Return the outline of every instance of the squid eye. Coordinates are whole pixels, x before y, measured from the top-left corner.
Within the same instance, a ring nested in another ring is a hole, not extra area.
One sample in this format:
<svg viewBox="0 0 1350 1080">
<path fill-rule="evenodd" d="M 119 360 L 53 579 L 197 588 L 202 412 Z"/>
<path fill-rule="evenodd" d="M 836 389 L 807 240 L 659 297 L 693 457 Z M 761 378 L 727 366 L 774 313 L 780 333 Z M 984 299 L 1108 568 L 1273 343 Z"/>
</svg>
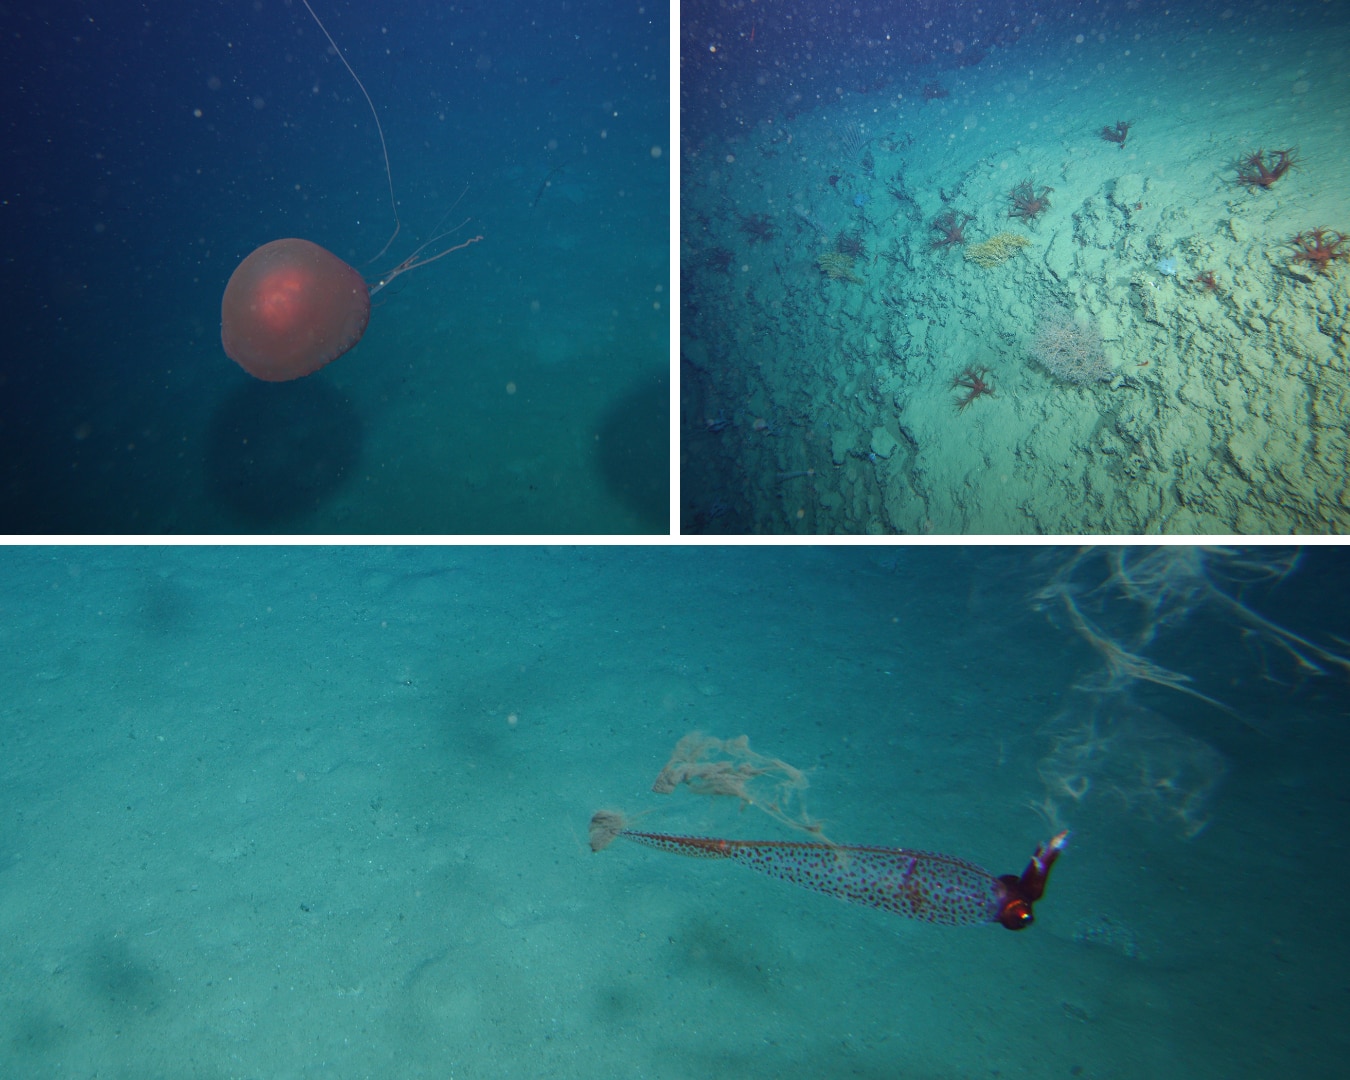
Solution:
<svg viewBox="0 0 1350 1080">
<path fill-rule="evenodd" d="M 998 921 L 1005 927 L 1011 930 L 1020 930 L 1031 924 L 1034 920 L 1030 904 L 1021 898 L 1009 901 L 1000 913 Z"/>
</svg>

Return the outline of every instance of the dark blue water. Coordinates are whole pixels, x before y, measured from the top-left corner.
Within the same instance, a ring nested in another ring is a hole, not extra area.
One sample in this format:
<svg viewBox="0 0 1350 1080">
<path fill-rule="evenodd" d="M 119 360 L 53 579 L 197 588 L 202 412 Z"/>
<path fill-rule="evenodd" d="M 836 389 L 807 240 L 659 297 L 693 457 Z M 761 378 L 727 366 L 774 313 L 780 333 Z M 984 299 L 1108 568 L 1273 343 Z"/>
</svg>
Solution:
<svg viewBox="0 0 1350 1080">
<path fill-rule="evenodd" d="M 665 531 L 667 476 L 668 29 L 665 8 L 589 3 L 471 7 L 329 3 L 315 6 L 374 100 L 387 140 L 402 230 L 384 258 L 371 262 L 395 228 L 378 136 L 367 103 L 301 4 L 271 1 L 252 5 L 53 5 L 3 14 L 6 341 L 0 426 L 6 531 Z M 220 296 L 236 264 L 258 244 L 295 235 L 322 244 L 374 281 L 411 253 L 442 221 L 484 241 L 401 279 L 377 297 L 364 341 L 323 373 L 282 387 L 258 384 L 225 357 L 219 342 Z"/>
<path fill-rule="evenodd" d="M 1084 25 L 1118 23 L 1125 13 L 1072 3 L 1035 4 L 1001 0 L 976 5 L 927 0 L 893 3 L 880 2 L 770 5 L 698 0 L 682 6 L 682 61 L 681 120 L 684 137 L 695 142 L 716 131 L 752 125 L 775 112 L 790 117 L 835 101 L 844 92 L 876 92 L 896 84 L 913 83 L 915 90 L 939 72 L 979 64 L 993 48 L 1010 46 L 1049 20 L 1073 20 Z"/>
<path fill-rule="evenodd" d="M 31 1079 L 86 1076 L 706 1077 L 1327 1078 L 1344 1073 L 1347 710 L 1350 565 L 1342 550 L 1195 549 L 461 548 L 75 548 L 0 549 L 0 937 L 0 1074 Z M 739 866 L 619 843 L 592 855 L 586 825 L 603 807 L 652 832 L 751 840 L 799 840 L 805 814 L 834 842 L 939 851 L 1011 875 L 1059 828 L 1073 830 L 1029 928 L 930 925 L 774 881 Z M 752 802 L 651 788 L 679 739 L 694 731 L 729 741 L 745 734 L 765 773 L 746 778 Z M 1110 680 L 1107 656 L 1087 630 L 1148 675 Z M 809 786 L 782 788 L 780 761 L 800 770 Z"/>
</svg>

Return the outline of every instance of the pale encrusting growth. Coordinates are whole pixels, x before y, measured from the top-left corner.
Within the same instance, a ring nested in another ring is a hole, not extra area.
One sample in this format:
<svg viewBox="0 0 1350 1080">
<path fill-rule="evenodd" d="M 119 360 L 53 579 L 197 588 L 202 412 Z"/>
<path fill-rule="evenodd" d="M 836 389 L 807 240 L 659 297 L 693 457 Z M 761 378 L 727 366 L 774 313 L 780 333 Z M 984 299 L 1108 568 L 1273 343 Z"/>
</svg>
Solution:
<svg viewBox="0 0 1350 1080">
<path fill-rule="evenodd" d="M 1100 332 L 1095 324 L 1079 324 L 1063 306 L 1053 305 L 1042 310 L 1032 348 L 1032 357 L 1055 378 L 1081 385 L 1111 380 L 1113 370 L 1102 349 Z"/>
</svg>

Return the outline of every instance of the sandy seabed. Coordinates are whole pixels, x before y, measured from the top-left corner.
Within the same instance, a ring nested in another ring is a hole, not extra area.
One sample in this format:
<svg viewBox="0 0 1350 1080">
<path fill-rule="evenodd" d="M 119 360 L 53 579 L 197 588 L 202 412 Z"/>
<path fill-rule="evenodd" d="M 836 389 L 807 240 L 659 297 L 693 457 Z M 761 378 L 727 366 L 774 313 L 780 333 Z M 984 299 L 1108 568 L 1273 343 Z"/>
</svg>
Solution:
<svg viewBox="0 0 1350 1080">
<path fill-rule="evenodd" d="M 0 1077 L 28 1080 L 483 1080 L 845 1077 L 1220 1080 L 1251 1076 L 1340 1077 L 1350 1047 L 1335 1012 L 1350 961 L 1345 928 L 1344 729 L 1344 553 L 1113 551 L 663 545 L 652 547 L 296 547 L 12 548 L 0 553 L 0 938 Z M 604 808 L 655 833 L 766 842 L 805 839 L 803 811 L 835 842 L 928 851 L 1014 874 L 1059 827 L 1074 834 L 1027 931 L 931 924 L 800 888 L 719 859 L 686 858 L 627 841 L 593 854 L 586 826 Z M 673 753 L 694 730 L 721 739 L 721 755 L 752 766 L 753 806 L 690 781 L 694 756 Z M 1157 665 L 1106 648 L 1105 635 Z M 1308 636 L 1298 641 L 1273 634 L 1277 622 Z M 1223 601 L 1239 582 L 1248 609 Z"/>
<path fill-rule="evenodd" d="M 1224 27 L 1178 39 L 1024 42 L 969 69 L 936 73 L 950 96 L 926 101 L 917 78 L 871 94 L 847 93 L 827 107 L 762 123 L 739 139 L 686 143 L 682 177 L 684 530 L 709 532 L 1168 533 L 1340 532 L 1350 525 L 1347 340 L 1350 336 L 1350 267 L 1319 275 L 1292 261 L 1291 237 L 1319 226 L 1350 231 L 1345 34 L 1328 30 L 1261 39 Z M 1059 381 L 1029 358 L 1039 318 L 1056 304 L 1100 330 L 1114 377 L 1085 387 Z M 962 258 L 960 248 L 932 249 L 933 220 L 950 209 L 973 216 L 964 229 L 968 245 L 1010 230 L 1031 243 L 1003 265 L 987 269 Z M 1297 167 L 1267 189 L 1238 184 L 1238 164 L 1247 153 L 1297 148 Z M 1023 181 L 1052 188 L 1049 210 L 1030 224 L 1008 217 L 1010 190 Z M 816 260 L 836 248 L 840 234 L 863 240 L 852 281 L 828 277 Z M 953 382 L 967 367 L 986 368 L 993 391 L 958 411 Z M 1121 119 L 1134 123 L 1123 147 L 1098 134 Z M 767 215 L 770 236 L 758 240 L 744 225 Z M 1195 280 L 1211 272 L 1216 291 Z"/>
</svg>

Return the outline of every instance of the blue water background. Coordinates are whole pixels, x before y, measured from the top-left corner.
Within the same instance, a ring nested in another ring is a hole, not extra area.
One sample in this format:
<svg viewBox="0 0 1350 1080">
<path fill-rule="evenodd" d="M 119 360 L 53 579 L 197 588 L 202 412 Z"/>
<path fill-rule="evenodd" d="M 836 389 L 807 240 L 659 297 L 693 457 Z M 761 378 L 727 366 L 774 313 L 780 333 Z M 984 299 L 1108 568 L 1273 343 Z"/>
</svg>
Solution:
<svg viewBox="0 0 1350 1080">
<path fill-rule="evenodd" d="M 5 531 L 665 532 L 668 478 L 668 13 L 663 5 L 581 3 L 464 5 L 319 3 L 314 6 L 372 96 L 384 128 L 403 229 L 383 259 L 372 262 L 395 228 L 378 136 L 366 101 L 300 3 L 82 5 L 63 1 L 0 14 L 6 177 L 1 216 L 7 320 L 0 435 Z M 262 385 L 244 374 L 220 349 L 220 296 L 237 263 L 259 244 L 294 235 L 322 244 L 376 282 L 445 220 L 484 241 L 404 277 L 376 297 L 365 340 L 322 373 L 289 385 Z"/>
<path fill-rule="evenodd" d="M 1292 573 L 1274 550 L 1130 557 L 1138 595 L 1123 592 L 1113 552 L 1060 549 L 72 549 L 0 552 L 0 936 L 0 1074 L 32 1080 L 78 1076 L 735 1077 L 1339 1077 L 1349 1048 L 1341 1019 L 1347 961 L 1346 669 L 1323 660 L 1316 675 L 1231 603 L 1304 637 L 1303 649 L 1345 650 L 1350 565 L 1341 549 L 1312 550 Z M 599 807 L 626 812 L 645 830 L 763 840 L 805 839 L 754 806 L 650 788 L 677 740 L 698 729 L 807 771 L 806 807 L 833 840 L 943 852 L 1016 874 L 1052 828 L 1043 808 L 1052 799 L 1073 833 L 1030 928 L 940 927 L 850 905 L 716 861 L 685 859 L 623 842 L 592 855 L 586 822 Z M 1093 625 L 1220 704 L 1148 681 L 1094 690 L 1105 664 L 1046 588 L 1060 580 Z"/>
</svg>

